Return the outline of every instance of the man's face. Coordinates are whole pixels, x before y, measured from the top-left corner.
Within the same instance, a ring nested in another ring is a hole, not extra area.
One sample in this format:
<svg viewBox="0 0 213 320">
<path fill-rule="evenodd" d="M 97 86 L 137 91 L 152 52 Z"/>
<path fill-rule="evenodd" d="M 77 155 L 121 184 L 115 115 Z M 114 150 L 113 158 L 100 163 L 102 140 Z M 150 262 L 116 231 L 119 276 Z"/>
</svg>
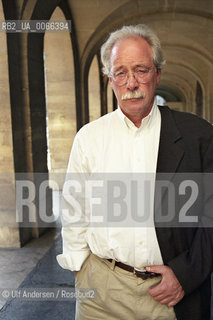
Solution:
<svg viewBox="0 0 213 320">
<path fill-rule="evenodd" d="M 110 77 L 110 83 L 118 101 L 120 107 L 125 115 L 130 118 L 137 116 L 145 117 L 150 111 L 154 101 L 155 90 L 160 80 L 160 70 L 156 71 L 153 61 L 152 52 L 151 48 L 147 41 L 139 37 L 132 37 L 134 38 L 129 38 L 116 42 L 112 49 L 110 58 L 111 68 L 111 74 L 115 75 L 124 73 L 127 74 L 127 82 L 124 84 L 117 83 L 114 76 Z M 146 77 L 145 83 L 140 83 L 134 76 L 134 72 L 137 76 L 137 70 L 149 70 L 149 71 Z M 141 92 L 142 94 L 137 98 L 129 98 L 128 94 Z"/>
</svg>

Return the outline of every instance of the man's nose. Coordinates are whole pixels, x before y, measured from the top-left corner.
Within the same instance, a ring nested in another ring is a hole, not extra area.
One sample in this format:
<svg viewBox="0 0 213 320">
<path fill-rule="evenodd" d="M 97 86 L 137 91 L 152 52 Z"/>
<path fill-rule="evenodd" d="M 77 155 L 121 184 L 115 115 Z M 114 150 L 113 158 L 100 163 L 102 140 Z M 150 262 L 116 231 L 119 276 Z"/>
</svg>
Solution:
<svg viewBox="0 0 213 320">
<path fill-rule="evenodd" d="M 139 85 L 137 80 L 134 75 L 134 73 L 130 73 L 128 76 L 127 81 L 127 87 L 129 90 L 133 90 L 137 89 Z"/>
</svg>

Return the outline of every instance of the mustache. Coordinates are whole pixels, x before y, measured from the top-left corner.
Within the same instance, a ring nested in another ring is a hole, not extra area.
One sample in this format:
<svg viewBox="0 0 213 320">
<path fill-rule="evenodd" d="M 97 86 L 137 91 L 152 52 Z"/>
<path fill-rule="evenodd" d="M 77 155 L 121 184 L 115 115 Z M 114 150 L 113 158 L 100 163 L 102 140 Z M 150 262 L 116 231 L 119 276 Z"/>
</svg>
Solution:
<svg viewBox="0 0 213 320">
<path fill-rule="evenodd" d="M 145 93 L 141 91 L 132 91 L 128 92 L 122 95 L 121 99 L 124 100 L 130 99 L 141 98 L 145 98 Z"/>
</svg>

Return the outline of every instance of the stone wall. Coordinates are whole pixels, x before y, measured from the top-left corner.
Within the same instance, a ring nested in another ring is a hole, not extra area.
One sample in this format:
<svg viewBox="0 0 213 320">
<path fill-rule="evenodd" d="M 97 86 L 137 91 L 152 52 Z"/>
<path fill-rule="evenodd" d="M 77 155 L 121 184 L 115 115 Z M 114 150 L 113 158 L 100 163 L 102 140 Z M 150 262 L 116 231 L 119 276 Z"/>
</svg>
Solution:
<svg viewBox="0 0 213 320">
<path fill-rule="evenodd" d="M 14 173 L 13 150 L 11 120 L 10 97 L 9 90 L 8 67 L 7 47 L 6 40 L 6 35 L 4 32 L 0 32 L 0 95 L 1 99 L 0 110 L 0 146 L 1 150 L 0 157 L 0 247 L 20 247 L 19 236 L 19 231 L 15 216 L 16 212 L 15 197 L 15 184 Z M 4 20 L 4 17 L 2 5 L 0 1 L 0 20 Z"/>
<path fill-rule="evenodd" d="M 48 32 L 45 34 L 44 45 L 45 68 L 46 80 L 46 94 L 47 116 L 48 140 L 48 165 L 50 173 L 62 173 L 66 172 L 70 152 L 74 137 L 76 133 L 76 117 L 75 94 L 74 69 L 71 40 L 68 32 L 62 32 L 56 33 Z M 52 15 L 51 20 L 64 20 L 65 18 L 61 10 L 57 8 Z"/>
</svg>

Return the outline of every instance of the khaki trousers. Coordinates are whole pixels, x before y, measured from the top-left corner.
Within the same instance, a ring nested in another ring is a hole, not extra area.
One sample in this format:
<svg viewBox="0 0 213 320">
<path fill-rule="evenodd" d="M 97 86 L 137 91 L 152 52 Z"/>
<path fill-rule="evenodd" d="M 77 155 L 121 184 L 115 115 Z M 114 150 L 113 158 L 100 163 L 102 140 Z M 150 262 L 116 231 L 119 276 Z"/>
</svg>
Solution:
<svg viewBox="0 0 213 320">
<path fill-rule="evenodd" d="M 176 318 L 173 308 L 161 304 L 155 301 L 148 292 L 148 288 L 155 285 L 160 282 L 161 278 L 160 276 L 155 278 L 144 280 L 135 276 L 134 274 L 114 266 L 114 263 L 91 254 L 87 259 L 78 273 L 76 277 L 76 289 L 95 289 L 94 295 L 90 294 L 90 298 L 79 298 L 76 302 L 76 320 L 175 320 Z"/>
</svg>

